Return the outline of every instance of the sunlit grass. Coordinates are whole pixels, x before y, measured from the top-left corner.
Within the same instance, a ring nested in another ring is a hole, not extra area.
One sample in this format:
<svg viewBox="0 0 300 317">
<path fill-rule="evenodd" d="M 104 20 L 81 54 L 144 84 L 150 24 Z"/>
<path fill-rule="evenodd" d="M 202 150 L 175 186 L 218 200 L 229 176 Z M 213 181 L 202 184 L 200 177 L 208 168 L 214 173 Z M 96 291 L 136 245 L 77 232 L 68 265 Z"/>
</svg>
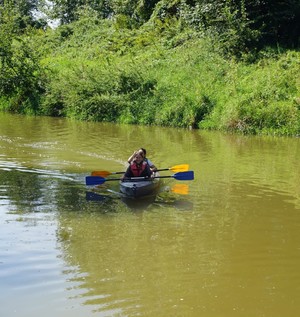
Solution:
<svg viewBox="0 0 300 317">
<path fill-rule="evenodd" d="M 41 101 L 39 110 L 41 114 L 72 117 L 80 120 L 99 121 L 108 121 L 121 123 L 169 126 L 187 128 L 213 129 L 239 132 L 287 135 L 300 135 L 300 74 L 299 69 L 300 53 L 296 51 L 288 51 L 281 53 L 266 50 L 255 62 L 249 63 L 249 58 L 238 60 L 223 57 L 218 47 L 207 38 L 200 38 L 187 29 L 182 33 L 176 23 L 167 30 L 157 29 L 148 25 L 139 30 L 122 28 L 112 21 L 99 21 L 92 16 L 54 30 L 49 30 L 46 34 L 36 33 L 34 45 L 41 51 L 41 65 L 46 69 L 47 75 L 46 90 Z"/>
</svg>

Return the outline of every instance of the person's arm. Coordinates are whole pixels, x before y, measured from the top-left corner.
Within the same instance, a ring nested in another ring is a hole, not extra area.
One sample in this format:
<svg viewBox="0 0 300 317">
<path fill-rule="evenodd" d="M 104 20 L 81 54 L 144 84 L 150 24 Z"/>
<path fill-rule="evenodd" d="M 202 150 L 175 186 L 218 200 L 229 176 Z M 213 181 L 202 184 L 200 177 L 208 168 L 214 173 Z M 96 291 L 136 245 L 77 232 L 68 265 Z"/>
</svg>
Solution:
<svg viewBox="0 0 300 317">
<path fill-rule="evenodd" d="M 151 168 L 151 170 L 153 173 L 157 171 L 157 169 L 155 165 L 152 165 Z"/>
<path fill-rule="evenodd" d="M 148 159 L 147 158 L 148 164 L 149 165 L 152 172 L 156 172 L 157 170 L 156 166 L 151 162 L 153 161 L 151 161 Z"/>
<path fill-rule="evenodd" d="M 127 160 L 129 164 L 132 162 L 137 152 L 138 151 L 134 151 L 132 155 L 127 159 L 129 160 Z"/>
</svg>

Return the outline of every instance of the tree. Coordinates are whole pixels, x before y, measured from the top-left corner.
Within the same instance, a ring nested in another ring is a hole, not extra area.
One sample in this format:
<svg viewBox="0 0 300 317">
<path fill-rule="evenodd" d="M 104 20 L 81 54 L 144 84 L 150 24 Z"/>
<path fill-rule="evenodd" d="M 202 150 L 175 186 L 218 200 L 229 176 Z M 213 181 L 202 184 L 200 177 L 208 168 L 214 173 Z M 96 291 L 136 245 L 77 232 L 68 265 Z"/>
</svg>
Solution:
<svg viewBox="0 0 300 317">
<path fill-rule="evenodd" d="M 283 46 L 294 47 L 299 46 L 300 28 L 300 0 L 205 0 L 183 0 L 181 3 L 181 16 L 186 23 L 200 31 L 219 36 L 218 40 L 222 43 L 230 50 L 234 52 L 251 50 L 269 45 L 279 44 Z"/>
<path fill-rule="evenodd" d="M 29 36 L 23 33 L 20 37 L 20 27 L 19 22 L 22 17 L 20 17 L 20 12 L 13 1 L 6 0 L 0 7 L 0 95 L 7 100 L 6 107 L 10 110 L 21 112 L 35 112 L 38 107 L 38 100 L 43 90 L 42 81 L 41 79 L 43 71 L 39 63 L 38 57 L 31 47 Z"/>
<path fill-rule="evenodd" d="M 280 44 L 286 46 L 298 47 L 300 43 L 299 39 L 300 35 L 300 0 L 252 0 L 250 1 L 246 1 L 246 8 L 249 18 L 252 22 L 252 28 L 260 31 L 261 35 L 261 45 L 270 44 Z"/>
<path fill-rule="evenodd" d="M 0 0 L 0 7 L 3 7 L 2 8 L 7 5 L 11 5 L 13 8 L 14 12 L 18 14 L 18 19 L 15 21 L 17 25 L 20 30 L 24 30 L 27 26 L 34 26 L 35 24 L 35 19 L 33 15 L 34 11 L 38 9 L 40 2 L 40 0 Z"/>
<path fill-rule="evenodd" d="M 159 0 L 90 0 L 54 0 L 51 2 L 53 6 L 52 11 L 52 17 L 60 19 L 62 24 L 66 24 L 79 19 L 78 10 L 83 7 L 88 7 L 97 12 L 100 18 L 110 18 L 114 16 L 121 15 L 125 16 L 131 19 L 136 22 L 142 23 L 148 21 L 156 5 L 156 4 L 160 2 Z"/>
<path fill-rule="evenodd" d="M 74 21 L 78 19 L 79 15 L 78 14 L 79 9 L 83 7 L 88 7 L 94 10 L 98 13 L 101 18 L 107 18 L 112 12 L 111 5 L 109 0 L 54 0 L 51 1 L 52 5 L 51 16 L 54 18 L 59 19 L 62 24 L 67 24 Z"/>
</svg>

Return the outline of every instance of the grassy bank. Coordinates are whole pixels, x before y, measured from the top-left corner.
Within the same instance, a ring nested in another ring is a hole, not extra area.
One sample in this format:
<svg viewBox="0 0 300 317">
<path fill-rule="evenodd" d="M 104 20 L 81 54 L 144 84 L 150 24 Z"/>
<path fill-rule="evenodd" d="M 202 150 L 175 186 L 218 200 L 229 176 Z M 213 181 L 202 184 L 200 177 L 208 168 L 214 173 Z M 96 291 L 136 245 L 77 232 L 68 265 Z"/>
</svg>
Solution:
<svg viewBox="0 0 300 317">
<path fill-rule="evenodd" d="M 187 28 L 183 30 L 181 24 L 171 21 L 169 25 L 154 26 L 149 24 L 138 30 L 131 30 L 120 26 L 120 22 L 103 21 L 90 17 L 83 17 L 81 20 L 55 30 L 39 31 L 30 37 L 32 49 L 39 52 L 41 67 L 45 70 L 44 91 L 40 96 L 38 108 L 24 108 L 19 112 L 58 116 L 64 116 L 83 120 L 116 122 L 121 123 L 158 125 L 188 128 L 212 129 L 257 134 L 300 135 L 300 52 L 291 50 L 282 51 L 271 49 L 263 51 L 250 62 L 253 56 L 249 55 L 242 59 L 224 57 L 217 43 L 208 38 L 202 37 Z M 10 110 L 11 98 L 0 98 L 2 109 Z"/>
</svg>

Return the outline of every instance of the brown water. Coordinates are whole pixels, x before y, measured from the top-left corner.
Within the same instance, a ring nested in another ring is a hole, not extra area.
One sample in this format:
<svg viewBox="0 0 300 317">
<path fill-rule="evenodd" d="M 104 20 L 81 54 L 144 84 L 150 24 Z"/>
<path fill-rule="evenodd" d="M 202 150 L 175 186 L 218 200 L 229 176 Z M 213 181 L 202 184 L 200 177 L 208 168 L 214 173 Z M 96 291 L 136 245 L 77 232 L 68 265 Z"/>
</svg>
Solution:
<svg viewBox="0 0 300 317">
<path fill-rule="evenodd" d="M 250 137 L 174 129 L 77 122 L 50 118 L 31 118 L 0 113 L 0 316 L 30 317 L 149 316 L 260 317 L 298 316 L 300 309 L 300 162 L 300 139 Z M 126 158 L 139 146 L 147 148 L 149 157 L 160 169 L 187 162 L 195 173 L 195 180 L 190 182 L 188 196 L 170 192 L 173 185 L 183 183 L 174 179 L 166 179 L 155 201 L 128 204 L 119 197 L 117 182 L 107 183 L 95 193 L 85 186 L 85 177 L 93 170 L 122 171 L 126 166 Z"/>
</svg>

